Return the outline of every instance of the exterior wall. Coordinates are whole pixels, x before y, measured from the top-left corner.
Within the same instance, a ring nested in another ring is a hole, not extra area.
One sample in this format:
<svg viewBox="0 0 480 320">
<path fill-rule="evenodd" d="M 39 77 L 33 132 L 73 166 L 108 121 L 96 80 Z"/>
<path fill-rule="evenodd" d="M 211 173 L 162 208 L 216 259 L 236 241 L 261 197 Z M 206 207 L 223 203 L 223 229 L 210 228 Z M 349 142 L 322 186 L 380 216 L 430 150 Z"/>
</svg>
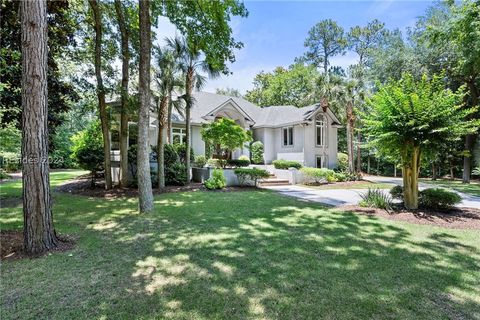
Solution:
<svg viewBox="0 0 480 320">
<path fill-rule="evenodd" d="M 293 125 L 293 146 L 283 146 L 283 128 L 288 126 L 273 129 L 275 137 L 274 143 L 276 152 L 276 159 L 291 160 L 298 161 L 303 164 L 305 160 L 304 155 L 304 145 L 305 141 L 304 132 L 304 127 L 301 125 Z"/>
<path fill-rule="evenodd" d="M 316 146 L 316 133 L 315 122 L 313 121 L 305 127 L 305 165 L 311 167 L 316 167 L 316 157 L 324 155 L 327 157 L 327 168 L 333 168 L 336 166 L 337 156 L 338 143 L 337 136 L 337 128 L 332 127 L 332 119 L 327 116 L 327 128 L 326 133 L 327 135 L 326 140 L 327 142 L 325 146 Z"/>
<path fill-rule="evenodd" d="M 201 134 L 201 126 L 191 126 L 191 145 L 195 155 L 205 155 L 205 143 L 202 139 Z"/>
</svg>

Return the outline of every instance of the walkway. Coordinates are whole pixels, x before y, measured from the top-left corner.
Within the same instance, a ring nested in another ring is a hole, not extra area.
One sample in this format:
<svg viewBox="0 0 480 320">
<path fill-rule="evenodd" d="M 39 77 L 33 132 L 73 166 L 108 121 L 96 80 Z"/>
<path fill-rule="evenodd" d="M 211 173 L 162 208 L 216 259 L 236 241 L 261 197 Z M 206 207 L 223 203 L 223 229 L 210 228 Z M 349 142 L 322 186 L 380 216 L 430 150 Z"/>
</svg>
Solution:
<svg viewBox="0 0 480 320">
<path fill-rule="evenodd" d="M 361 199 L 360 193 L 361 194 L 367 191 L 366 189 L 324 189 L 324 190 L 312 188 L 300 185 L 289 185 L 285 186 L 267 186 L 263 188 L 276 191 L 281 194 L 305 200 L 312 201 L 334 206 L 349 205 L 355 205 L 359 203 Z M 480 209 L 480 197 L 475 196 L 459 192 L 456 192 L 462 197 L 462 201 L 457 207 L 467 207 Z M 367 180 L 382 183 L 401 184 L 402 182 L 401 178 L 381 177 L 374 177 L 370 176 L 364 179 Z M 420 182 L 419 188 L 424 189 L 431 186 Z M 388 193 L 389 189 L 385 189 L 384 192 Z"/>
</svg>

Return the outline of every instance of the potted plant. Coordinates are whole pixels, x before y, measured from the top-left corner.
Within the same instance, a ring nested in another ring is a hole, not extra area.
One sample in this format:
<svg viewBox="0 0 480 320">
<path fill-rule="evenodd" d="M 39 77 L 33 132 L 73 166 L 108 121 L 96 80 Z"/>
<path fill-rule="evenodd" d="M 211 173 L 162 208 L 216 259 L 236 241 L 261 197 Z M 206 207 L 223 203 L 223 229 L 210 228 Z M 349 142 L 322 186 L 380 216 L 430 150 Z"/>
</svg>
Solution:
<svg viewBox="0 0 480 320">
<path fill-rule="evenodd" d="M 208 180 L 208 168 L 205 168 L 207 161 L 204 155 L 199 155 L 195 157 L 192 168 L 192 179 L 195 183 L 196 182 L 204 183 L 207 178 Z"/>
</svg>

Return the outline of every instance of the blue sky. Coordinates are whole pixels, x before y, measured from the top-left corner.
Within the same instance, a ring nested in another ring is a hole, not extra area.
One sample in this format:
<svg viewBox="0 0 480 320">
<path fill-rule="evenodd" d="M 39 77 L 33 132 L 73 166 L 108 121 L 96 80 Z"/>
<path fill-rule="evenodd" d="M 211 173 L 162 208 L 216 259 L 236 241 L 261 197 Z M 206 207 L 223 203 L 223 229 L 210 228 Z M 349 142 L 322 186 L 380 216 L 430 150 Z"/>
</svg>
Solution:
<svg viewBox="0 0 480 320">
<path fill-rule="evenodd" d="M 204 91 L 214 92 L 216 88 L 232 87 L 238 89 L 243 93 L 247 90 L 252 88 L 252 81 L 255 75 L 262 70 L 270 71 L 277 66 L 287 66 L 291 64 L 295 57 L 302 55 L 305 51 L 303 44 L 309 30 L 313 25 L 321 20 L 329 18 L 335 20 L 347 31 L 354 25 L 364 25 L 375 18 L 385 23 L 386 27 L 390 29 L 398 28 L 403 31 L 407 28 L 413 26 L 417 17 L 423 15 L 426 9 L 432 5 L 433 1 L 402 1 L 398 0 L 376 1 L 244 1 L 249 13 L 249 17 L 241 19 L 237 18 L 232 19 L 231 24 L 235 38 L 244 43 L 244 47 L 236 53 L 236 62 L 230 65 L 232 75 L 209 81 Z M 157 32 L 157 39 L 161 39 L 165 36 L 173 36 L 176 32 L 174 27 L 165 19 L 161 20 Z M 345 55 L 332 59 L 332 65 L 339 65 L 345 67 L 355 62 L 357 57 L 352 52 Z"/>
</svg>

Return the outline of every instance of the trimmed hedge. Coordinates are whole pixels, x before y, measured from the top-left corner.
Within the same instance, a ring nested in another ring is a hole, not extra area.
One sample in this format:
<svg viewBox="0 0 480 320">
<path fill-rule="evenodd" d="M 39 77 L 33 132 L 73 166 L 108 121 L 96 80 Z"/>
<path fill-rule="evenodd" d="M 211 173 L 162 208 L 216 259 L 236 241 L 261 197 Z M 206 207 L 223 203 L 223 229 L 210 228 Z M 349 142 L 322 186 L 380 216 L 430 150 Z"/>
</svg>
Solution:
<svg viewBox="0 0 480 320">
<path fill-rule="evenodd" d="M 425 208 L 445 210 L 451 209 L 454 205 L 460 203 L 462 199 L 457 193 L 453 192 L 440 188 L 430 188 L 419 192 L 419 205 Z"/>
<path fill-rule="evenodd" d="M 268 178 L 270 174 L 267 170 L 255 168 L 238 168 L 234 170 L 234 171 L 241 185 L 245 185 L 247 181 L 249 181 L 253 182 L 255 186 L 257 185 L 257 181 L 260 179 L 264 178 Z"/>
<path fill-rule="evenodd" d="M 248 167 L 250 164 L 250 160 L 246 159 L 231 159 L 227 161 L 227 164 L 232 167 Z"/>
<path fill-rule="evenodd" d="M 304 180 L 308 180 L 307 183 L 313 183 L 318 184 L 324 182 L 332 183 L 333 182 L 337 181 L 335 172 L 332 170 L 325 168 L 320 168 L 304 167 L 300 169 L 306 179 Z"/>
<path fill-rule="evenodd" d="M 293 168 L 300 169 L 303 167 L 301 163 L 296 161 L 284 160 L 275 160 L 274 159 L 273 164 L 276 169 L 286 169 Z"/>
</svg>

